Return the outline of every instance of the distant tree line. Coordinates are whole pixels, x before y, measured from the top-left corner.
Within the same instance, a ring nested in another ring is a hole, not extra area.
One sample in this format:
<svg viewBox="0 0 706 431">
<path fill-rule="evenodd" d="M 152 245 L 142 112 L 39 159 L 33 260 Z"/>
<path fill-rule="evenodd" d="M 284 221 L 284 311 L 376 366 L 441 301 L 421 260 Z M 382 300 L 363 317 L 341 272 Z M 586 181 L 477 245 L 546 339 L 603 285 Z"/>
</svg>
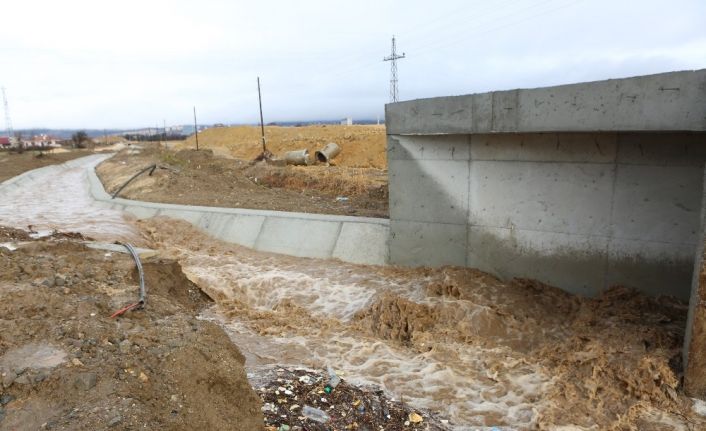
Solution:
<svg viewBox="0 0 706 431">
<path fill-rule="evenodd" d="M 175 133 L 162 133 L 158 134 L 147 135 L 141 134 L 124 134 L 123 136 L 126 140 L 133 141 L 144 141 L 148 142 L 180 140 L 184 140 L 188 137 L 186 135 Z"/>
</svg>

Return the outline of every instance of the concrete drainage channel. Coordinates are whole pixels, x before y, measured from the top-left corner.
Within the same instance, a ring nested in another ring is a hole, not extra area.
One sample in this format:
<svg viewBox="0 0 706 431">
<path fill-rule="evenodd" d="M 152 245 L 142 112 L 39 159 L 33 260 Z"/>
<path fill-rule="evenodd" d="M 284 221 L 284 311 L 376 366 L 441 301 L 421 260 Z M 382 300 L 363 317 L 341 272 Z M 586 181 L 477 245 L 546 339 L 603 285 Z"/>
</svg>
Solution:
<svg viewBox="0 0 706 431">
<path fill-rule="evenodd" d="M 130 213 L 139 218 L 148 218 L 160 215 L 187 221 L 219 239 L 258 250 L 301 257 L 322 258 L 333 258 L 352 263 L 382 265 L 388 264 L 389 220 L 376 218 L 341 216 L 259 210 L 181 205 L 137 201 L 120 198 L 111 199 L 95 172 L 95 167 L 103 158 L 95 160 L 88 170 L 88 177 L 91 196 L 101 205 Z"/>
</svg>

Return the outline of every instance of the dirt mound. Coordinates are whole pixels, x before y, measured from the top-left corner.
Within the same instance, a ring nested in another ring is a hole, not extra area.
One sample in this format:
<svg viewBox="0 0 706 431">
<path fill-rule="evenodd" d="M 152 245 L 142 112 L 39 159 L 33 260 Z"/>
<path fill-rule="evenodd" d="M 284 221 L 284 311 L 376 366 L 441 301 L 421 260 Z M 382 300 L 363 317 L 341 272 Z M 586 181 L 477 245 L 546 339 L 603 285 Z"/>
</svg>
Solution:
<svg viewBox="0 0 706 431">
<path fill-rule="evenodd" d="M 185 308 L 191 310 L 199 310 L 208 305 L 210 305 L 211 299 L 185 276 L 179 263 L 173 260 L 159 259 L 152 259 L 142 262 L 144 274 L 145 285 L 150 287 L 150 295 L 154 294 L 172 299 Z M 132 277 L 135 283 L 139 283 L 139 276 L 136 268 L 132 273 Z"/>
<path fill-rule="evenodd" d="M 37 240 L 11 251 L 0 252 L 0 401 L 0 429 L 136 429 L 140 428 L 181 430 L 200 429 L 224 429 L 253 430 L 262 429 L 261 403 L 248 384 L 243 366 L 244 358 L 219 326 L 197 319 L 196 311 L 211 303 L 181 273 L 177 262 L 159 259 L 144 262 L 147 275 L 147 305 L 143 310 L 131 311 L 119 318 L 109 318 L 114 311 L 136 300 L 138 287 L 134 277 L 134 263 L 129 255 L 90 249 L 70 239 Z M 20 355 L 24 361 L 20 366 L 14 359 Z"/>
<path fill-rule="evenodd" d="M 337 166 L 387 169 L 386 150 L 386 136 L 384 126 L 364 125 L 343 126 L 339 125 L 324 125 L 320 126 L 288 127 L 266 126 L 267 149 L 281 158 L 289 151 L 308 149 L 312 159 L 316 150 L 323 148 L 329 141 L 339 145 L 342 151 L 333 161 Z M 262 147 L 259 127 L 249 126 L 211 128 L 199 133 L 199 147 L 213 150 L 218 154 L 244 160 L 252 160 L 262 152 Z M 195 148 L 195 136 L 190 136 L 185 142 L 175 144 L 177 148 Z"/>
<path fill-rule="evenodd" d="M 152 147 L 135 154 L 124 151 L 99 165 L 96 170 L 108 192 L 113 193 L 134 175 L 146 167 L 157 164 L 159 168 L 150 176 L 146 173 L 137 178 L 121 191 L 120 197 L 131 199 L 167 203 L 332 214 L 380 217 L 388 217 L 387 174 L 380 170 L 356 168 L 316 166 L 305 167 L 275 166 L 214 156 L 211 150 L 188 150 L 173 151 Z"/>
</svg>

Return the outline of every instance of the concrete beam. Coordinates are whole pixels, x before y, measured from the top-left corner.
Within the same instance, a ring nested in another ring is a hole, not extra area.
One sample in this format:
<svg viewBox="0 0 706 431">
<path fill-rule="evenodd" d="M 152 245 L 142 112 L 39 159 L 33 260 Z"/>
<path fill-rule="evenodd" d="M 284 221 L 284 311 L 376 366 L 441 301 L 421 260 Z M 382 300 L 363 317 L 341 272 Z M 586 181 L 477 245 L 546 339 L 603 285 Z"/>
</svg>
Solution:
<svg viewBox="0 0 706 431">
<path fill-rule="evenodd" d="M 686 71 L 541 88 L 504 91 L 457 96 L 413 100 L 386 105 L 386 127 L 388 135 L 416 134 L 455 134 L 543 132 L 678 131 L 706 131 L 706 69 L 695 71 Z"/>
</svg>

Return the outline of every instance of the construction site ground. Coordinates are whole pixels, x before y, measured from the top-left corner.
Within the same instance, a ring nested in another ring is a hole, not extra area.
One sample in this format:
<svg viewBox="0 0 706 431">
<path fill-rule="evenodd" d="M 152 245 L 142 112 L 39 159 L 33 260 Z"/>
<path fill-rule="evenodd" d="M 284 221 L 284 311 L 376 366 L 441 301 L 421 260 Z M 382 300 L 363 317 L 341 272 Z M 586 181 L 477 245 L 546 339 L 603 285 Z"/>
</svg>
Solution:
<svg viewBox="0 0 706 431">
<path fill-rule="evenodd" d="M 148 291 L 146 307 L 111 319 L 113 312 L 137 300 L 138 282 L 134 263 L 128 253 L 88 248 L 82 235 L 58 232 L 42 238 L 13 228 L 0 228 L 0 429 L 149 429 L 338 430 L 473 429 L 530 430 L 706 430 L 706 404 L 683 395 L 681 355 L 688 304 L 671 297 L 649 297 L 627 287 L 614 286 L 595 298 L 579 297 L 529 279 L 504 281 L 470 267 L 406 268 L 361 265 L 264 253 L 213 239 L 186 222 L 160 217 L 143 220 L 124 219 L 137 245 L 157 251 L 143 255 Z M 179 156 L 198 166 L 201 153 L 145 149 L 134 155 L 126 152 L 116 157 Z M 100 211 L 75 213 L 77 226 L 90 223 L 93 231 L 111 237 L 110 224 L 102 232 Z M 80 175 L 67 171 L 52 178 L 74 202 L 85 189 L 69 189 Z M 13 195 L 39 209 L 45 205 L 38 190 L 28 188 Z M 327 363 L 344 380 L 332 391 L 328 391 Z M 329 418 L 322 424 L 304 414 L 305 405 L 323 411 Z M 14 202 L 0 202 L 10 223 L 13 218 Z M 177 163 L 165 163 L 163 171 L 180 168 Z"/>
<path fill-rule="evenodd" d="M 269 126 L 265 127 L 267 149 L 274 154 L 281 157 L 288 151 L 307 149 L 313 159 L 315 152 L 331 142 L 336 143 L 343 151 L 335 160 L 336 166 L 349 167 L 387 169 L 385 127 L 381 125 L 316 125 L 314 126 L 291 127 Z M 198 133 L 199 147 L 213 150 L 215 155 L 245 160 L 253 160 L 262 152 L 261 131 L 259 127 L 249 126 L 239 126 L 235 127 L 214 127 Z M 177 149 L 195 149 L 197 138 L 193 135 L 186 140 L 172 144 Z"/>
<path fill-rule="evenodd" d="M 120 197 L 136 200 L 178 204 L 300 212 L 386 218 L 388 214 L 387 172 L 381 169 L 352 167 L 339 165 L 285 166 L 253 161 L 254 157 L 247 159 L 239 159 L 214 155 L 212 149 L 191 150 L 166 149 L 158 144 L 140 145 L 141 149 L 126 149 L 99 165 L 96 170 L 107 192 L 112 194 L 136 173 L 153 164 L 159 166 L 152 175 L 142 174 L 120 192 Z M 346 160 L 342 153 L 341 160 Z"/>
</svg>

